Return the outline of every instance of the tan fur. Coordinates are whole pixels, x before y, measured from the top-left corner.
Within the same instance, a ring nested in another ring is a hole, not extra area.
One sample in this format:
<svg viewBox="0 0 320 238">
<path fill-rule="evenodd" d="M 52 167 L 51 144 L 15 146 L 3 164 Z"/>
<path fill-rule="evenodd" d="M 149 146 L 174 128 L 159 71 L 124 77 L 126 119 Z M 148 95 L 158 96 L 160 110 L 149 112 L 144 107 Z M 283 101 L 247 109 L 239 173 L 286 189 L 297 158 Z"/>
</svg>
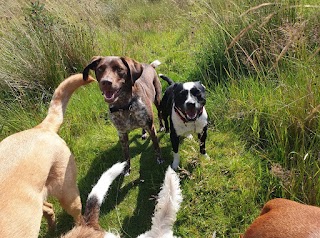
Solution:
<svg viewBox="0 0 320 238">
<path fill-rule="evenodd" d="M 285 199 L 277 198 L 267 202 L 263 208 L 259 217 L 251 224 L 242 237 L 245 238 L 313 238 L 320 237 L 320 208 L 313 206 L 303 204 Z"/>
<path fill-rule="evenodd" d="M 95 80 L 90 76 L 88 81 L 82 81 L 82 74 L 77 74 L 68 78 L 61 83 L 56 90 L 51 101 L 47 117 L 36 127 L 14 134 L 1 141 L 0 146 L 0 229 L 0 238 L 27 237 L 29 238 L 38 237 L 43 212 L 48 221 L 48 225 L 54 226 L 54 212 L 51 204 L 45 202 L 46 196 L 51 195 L 57 198 L 64 209 L 74 218 L 76 222 L 80 222 L 81 218 L 81 203 L 79 195 L 79 191 L 76 184 L 76 167 L 74 157 L 65 142 L 57 133 L 62 122 L 65 109 L 71 94 L 79 87 Z"/>
</svg>

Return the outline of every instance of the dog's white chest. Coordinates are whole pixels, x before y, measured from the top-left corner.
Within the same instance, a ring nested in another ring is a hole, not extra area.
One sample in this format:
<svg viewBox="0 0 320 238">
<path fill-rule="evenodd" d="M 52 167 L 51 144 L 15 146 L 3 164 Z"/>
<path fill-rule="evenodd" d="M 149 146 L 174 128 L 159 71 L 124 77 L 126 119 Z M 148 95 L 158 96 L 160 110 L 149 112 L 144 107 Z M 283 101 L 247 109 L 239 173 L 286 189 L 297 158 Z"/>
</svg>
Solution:
<svg viewBox="0 0 320 238">
<path fill-rule="evenodd" d="M 203 111 L 200 117 L 194 121 L 187 122 L 183 122 L 182 120 L 176 112 L 172 108 L 172 120 L 174 128 L 178 136 L 184 136 L 188 135 L 192 133 L 200 133 L 202 132 L 204 127 L 207 125 L 207 113 L 204 107 L 203 110 Z"/>
</svg>

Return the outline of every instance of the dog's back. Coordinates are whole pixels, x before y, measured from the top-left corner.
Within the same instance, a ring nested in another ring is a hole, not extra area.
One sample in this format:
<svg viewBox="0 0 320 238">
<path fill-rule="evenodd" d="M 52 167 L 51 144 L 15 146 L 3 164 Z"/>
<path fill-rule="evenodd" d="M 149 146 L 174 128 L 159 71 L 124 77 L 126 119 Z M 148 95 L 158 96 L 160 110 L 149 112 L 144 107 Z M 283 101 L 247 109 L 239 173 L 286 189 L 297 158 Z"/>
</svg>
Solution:
<svg viewBox="0 0 320 238">
<path fill-rule="evenodd" d="M 87 83 L 82 80 L 82 74 L 77 74 L 72 76 L 65 80 L 59 85 L 54 94 L 49 109 L 47 116 L 39 125 L 31 129 L 19 132 L 8 137 L 1 141 L 0 146 L 0 205 L 1 209 L 0 218 L 0 237 L 37 237 L 39 231 L 43 209 L 43 204 L 46 194 L 59 195 L 59 199 L 62 199 L 58 191 L 64 191 L 63 186 L 70 186 L 69 190 L 73 197 L 67 198 L 63 203 L 65 209 L 68 209 L 67 205 L 68 199 L 73 200 L 80 205 L 79 209 L 76 213 L 73 209 L 67 210 L 75 218 L 81 210 L 80 198 L 75 197 L 78 193 L 75 181 L 70 181 L 75 186 L 72 186 L 64 179 L 69 178 L 75 178 L 76 170 L 70 172 L 70 174 L 66 174 L 66 168 L 75 168 L 75 162 L 72 154 L 65 142 L 58 136 L 57 132 L 63 120 L 63 115 L 68 101 L 72 93 L 79 87 Z M 91 77 L 88 83 L 95 81 Z"/>
<path fill-rule="evenodd" d="M 260 215 L 249 227 L 245 233 L 242 237 L 245 238 L 297 238 L 303 237 L 310 238 L 315 238 L 320 237 L 320 208 L 313 206 L 306 205 L 285 199 L 278 198 L 269 201 L 265 205 L 262 210 Z"/>
</svg>

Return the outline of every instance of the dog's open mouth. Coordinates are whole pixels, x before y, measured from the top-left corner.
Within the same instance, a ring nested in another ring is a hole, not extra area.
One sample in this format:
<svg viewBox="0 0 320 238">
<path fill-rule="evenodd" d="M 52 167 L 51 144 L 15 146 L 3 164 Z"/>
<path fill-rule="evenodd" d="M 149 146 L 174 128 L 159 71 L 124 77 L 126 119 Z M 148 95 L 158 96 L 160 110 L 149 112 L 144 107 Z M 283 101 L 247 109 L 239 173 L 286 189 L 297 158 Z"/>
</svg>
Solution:
<svg viewBox="0 0 320 238">
<path fill-rule="evenodd" d="M 104 98 L 107 103 L 112 103 L 118 98 L 119 92 L 121 90 L 115 90 L 109 89 L 107 90 L 103 90 L 102 95 L 103 93 Z"/>
<path fill-rule="evenodd" d="M 197 108 L 190 108 L 186 110 L 185 113 L 187 119 L 190 120 L 195 120 L 197 118 L 198 114 L 198 110 L 195 109 Z"/>
</svg>

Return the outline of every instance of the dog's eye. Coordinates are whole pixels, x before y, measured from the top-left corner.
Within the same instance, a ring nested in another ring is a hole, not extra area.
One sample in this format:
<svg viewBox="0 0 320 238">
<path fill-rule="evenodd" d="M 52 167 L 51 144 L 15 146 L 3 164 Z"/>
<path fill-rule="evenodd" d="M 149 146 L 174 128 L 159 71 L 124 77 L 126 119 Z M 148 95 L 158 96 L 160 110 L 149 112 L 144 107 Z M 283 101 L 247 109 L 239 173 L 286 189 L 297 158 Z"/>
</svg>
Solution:
<svg viewBox="0 0 320 238">
<path fill-rule="evenodd" d="M 182 90 L 179 94 L 179 96 L 184 97 L 185 97 L 189 94 L 188 93 L 186 90 Z"/>
<path fill-rule="evenodd" d="M 102 67 L 98 67 L 100 68 L 97 68 L 97 72 L 99 73 L 103 72 L 104 69 Z"/>
<path fill-rule="evenodd" d="M 201 95 L 200 91 L 196 89 L 192 89 L 191 92 L 192 95 L 196 97 L 201 96 Z"/>
</svg>

